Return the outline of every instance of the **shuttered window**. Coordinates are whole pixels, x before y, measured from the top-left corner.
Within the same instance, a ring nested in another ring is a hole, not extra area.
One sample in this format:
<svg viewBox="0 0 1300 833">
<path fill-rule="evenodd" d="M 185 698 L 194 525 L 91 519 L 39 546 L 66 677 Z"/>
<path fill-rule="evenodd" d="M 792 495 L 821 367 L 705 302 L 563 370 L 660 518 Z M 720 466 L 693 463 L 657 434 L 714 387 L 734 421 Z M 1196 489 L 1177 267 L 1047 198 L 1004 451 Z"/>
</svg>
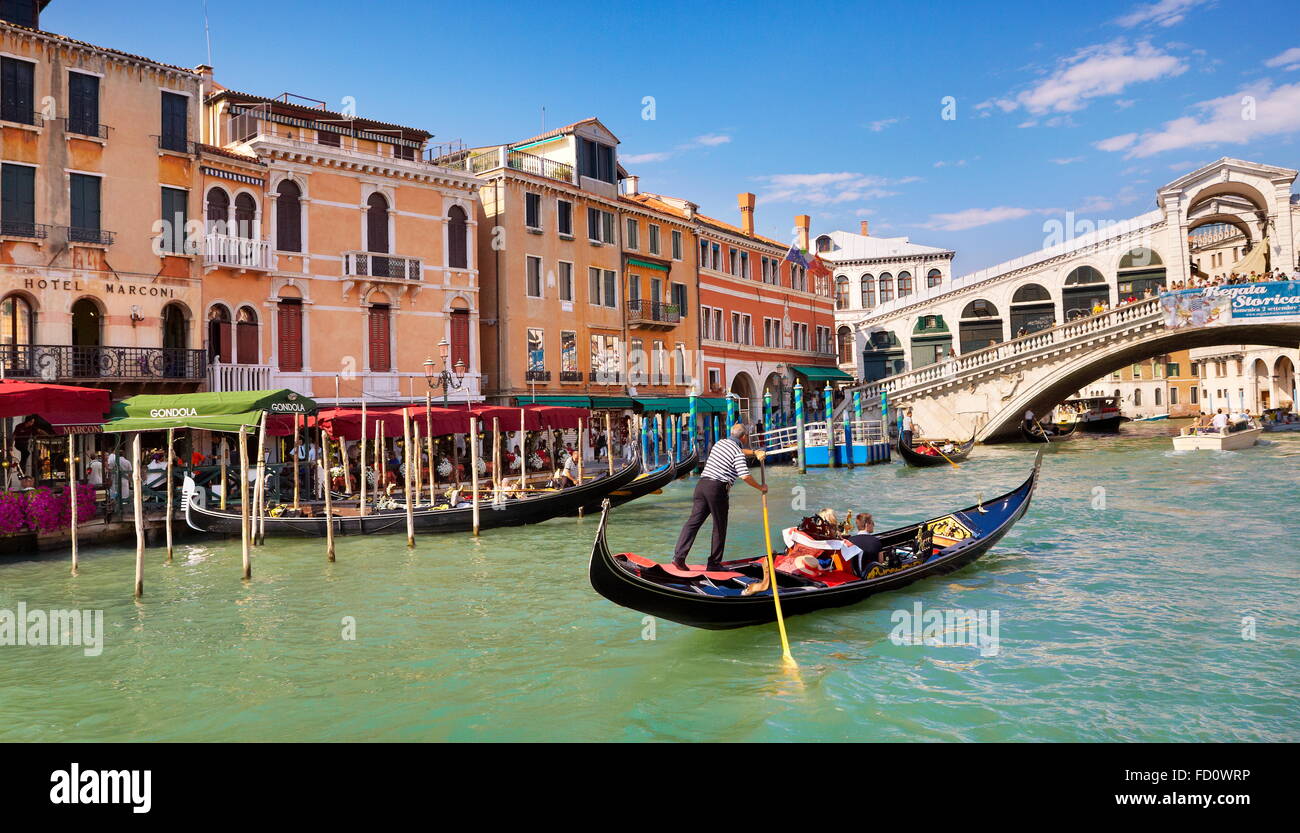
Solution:
<svg viewBox="0 0 1300 833">
<path fill-rule="evenodd" d="M 451 352 L 450 359 L 452 369 L 455 369 L 458 363 L 463 361 L 466 368 L 470 368 L 469 343 L 469 310 L 452 310 L 450 322 L 451 338 Z"/>
<path fill-rule="evenodd" d="M 225 307 L 217 305 L 210 311 L 208 323 L 208 342 L 209 360 L 229 365 L 232 359 L 232 326 L 228 311 Z"/>
<path fill-rule="evenodd" d="M 98 136 L 100 131 L 99 122 L 99 77 L 76 72 L 70 72 L 68 76 L 68 89 L 69 93 L 67 129 L 71 132 L 91 136 Z"/>
<path fill-rule="evenodd" d="M 390 341 L 390 324 L 389 307 L 385 305 L 377 305 L 369 308 L 368 323 L 369 351 L 369 364 L 371 372 L 389 372 L 391 368 Z"/>
<path fill-rule="evenodd" d="M 166 231 L 163 242 L 163 249 L 168 252 L 183 255 L 185 248 L 185 232 L 187 220 L 187 209 L 188 191 L 163 186 L 161 190 L 161 213 Z"/>
<path fill-rule="evenodd" d="M 375 193 L 368 198 L 367 205 L 367 252 L 389 253 L 388 220 L 388 202 L 381 194 Z"/>
<path fill-rule="evenodd" d="M 258 326 L 256 313 L 250 307 L 244 307 L 240 309 L 236 326 L 236 355 L 238 364 L 259 364 Z"/>
<path fill-rule="evenodd" d="M 448 263 L 451 268 L 468 268 L 467 245 L 467 218 L 466 213 L 460 206 L 453 206 L 448 213 Z"/>
<path fill-rule="evenodd" d="M 161 103 L 161 123 L 160 148 L 181 152 L 188 152 L 188 111 L 189 101 L 188 97 L 163 91 Z"/>
<path fill-rule="evenodd" d="M 290 252 L 302 252 L 301 221 L 301 191 L 295 183 L 285 179 L 277 187 L 276 214 L 276 250 Z"/>
<path fill-rule="evenodd" d="M 2 220 L 3 234 L 17 236 L 35 236 L 34 182 L 36 168 L 24 165 L 4 164 L 0 176 L 0 199 L 2 206 L 0 213 Z"/>
<path fill-rule="evenodd" d="M 80 174 L 69 174 L 70 187 L 71 225 L 76 230 L 97 232 L 101 230 L 100 193 L 101 181 L 99 177 Z M 73 239 L 83 239 L 74 232 Z"/>
<path fill-rule="evenodd" d="M 284 372 L 300 372 L 303 366 L 302 331 L 302 303 L 295 299 L 280 300 L 277 307 L 278 319 L 278 345 L 279 369 Z"/>
<path fill-rule="evenodd" d="M 35 120 L 33 82 L 34 63 L 7 57 L 0 58 L 0 119 L 26 124 L 33 124 Z"/>
</svg>

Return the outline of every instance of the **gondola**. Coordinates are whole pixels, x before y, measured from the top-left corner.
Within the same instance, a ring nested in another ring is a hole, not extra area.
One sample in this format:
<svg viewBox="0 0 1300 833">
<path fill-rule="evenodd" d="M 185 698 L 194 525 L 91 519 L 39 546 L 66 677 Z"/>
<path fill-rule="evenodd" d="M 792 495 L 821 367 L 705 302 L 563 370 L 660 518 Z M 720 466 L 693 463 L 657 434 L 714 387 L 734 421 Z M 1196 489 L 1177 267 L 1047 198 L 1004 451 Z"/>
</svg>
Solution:
<svg viewBox="0 0 1300 833">
<path fill-rule="evenodd" d="M 690 453 L 683 459 L 676 462 L 676 470 L 675 479 L 683 479 L 689 477 L 694 471 L 699 462 L 699 447 L 697 443 L 693 443 Z"/>
<path fill-rule="evenodd" d="M 479 528 L 484 529 L 538 523 L 554 518 L 575 514 L 580 506 L 598 505 L 602 499 L 632 483 L 638 477 L 639 459 L 635 456 L 627 465 L 610 476 L 596 479 L 578 486 L 525 498 L 509 499 L 499 504 L 482 500 L 479 509 Z M 340 514 L 337 506 L 333 520 L 335 535 L 386 534 L 404 533 L 406 528 L 405 508 L 371 511 L 365 516 Z M 461 532 L 473 529 L 473 507 L 466 506 L 461 508 L 421 509 L 412 513 L 416 532 Z M 196 531 L 232 535 L 240 535 L 241 520 L 239 512 L 221 511 L 199 506 L 195 496 L 185 500 L 186 522 Z M 307 517 L 267 517 L 264 522 L 266 536 L 301 537 L 325 537 L 327 519 L 322 515 Z"/>
<path fill-rule="evenodd" d="M 1014 490 L 979 505 L 879 534 L 891 567 L 874 567 L 865 579 L 840 571 L 823 582 L 778 571 L 781 608 L 787 617 L 855 603 L 877 593 L 895 590 L 919 579 L 949 573 L 974 562 L 996 544 L 1027 511 L 1039 476 L 1043 449 L 1039 450 L 1029 477 Z M 605 538 L 611 509 L 604 507 L 589 562 L 589 580 L 597 593 L 618 605 L 693 627 L 718 630 L 770 623 L 776 618 L 770 590 L 744 595 L 745 586 L 761 581 L 765 558 L 760 555 L 724 562 L 720 572 L 682 571 L 637 555 L 612 553 Z"/>
<path fill-rule="evenodd" d="M 1037 423 L 1043 433 L 1031 432 L 1022 421 L 1020 425 L 1021 433 L 1026 442 L 1037 443 L 1048 443 L 1057 439 L 1067 437 L 1077 429 L 1078 421 L 1073 421 L 1064 426 L 1058 423 Z"/>
<path fill-rule="evenodd" d="M 623 504 L 644 496 L 655 493 L 674 481 L 677 475 L 677 467 L 671 459 L 657 468 L 639 475 L 625 486 L 611 492 L 606 496 L 594 497 L 591 502 L 583 505 L 582 509 L 586 512 L 594 512 L 600 509 L 603 500 L 607 499 L 615 506 Z"/>
<path fill-rule="evenodd" d="M 961 462 L 968 457 L 976 442 L 974 434 L 970 439 L 950 453 L 945 452 L 943 456 L 922 454 L 907 446 L 900 438 L 896 444 L 897 451 L 907 465 L 915 467 L 930 467 L 947 465 L 951 462 Z M 938 447 L 937 442 L 928 444 Z"/>
</svg>

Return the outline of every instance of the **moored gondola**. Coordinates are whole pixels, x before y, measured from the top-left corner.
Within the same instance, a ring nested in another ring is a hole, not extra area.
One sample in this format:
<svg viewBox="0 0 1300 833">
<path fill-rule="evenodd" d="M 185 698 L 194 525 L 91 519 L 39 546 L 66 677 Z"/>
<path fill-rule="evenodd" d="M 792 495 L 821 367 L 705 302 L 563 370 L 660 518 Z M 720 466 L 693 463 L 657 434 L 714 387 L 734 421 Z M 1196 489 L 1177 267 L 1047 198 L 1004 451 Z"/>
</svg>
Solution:
<svg viewBox="0 0 1300 833">
<path fill-rule="evenodd" d="M 1022 436 L 1026 442 L 1037 443 L 1049 443 L 1059 439 L 1063 439 L 1071 435 L 1079 425 L 1076 420 L 1065 424 L 1036 422 L 1037 429 L 1031 430 L 1021 421 L 1020 428 Z"/>
<path fill-rule="evenodd" d="M 896 446 L 899 455 L 907 465 L 915 467 L 929 467 L 942 466 L 963 461 L 968 457 L 976 442 L 974 434 L 968 441 L 955 447 L 954 451 L 931 454 L 926 454 L 915 450 L 916 446 L 908 448 L 901 438 L 897 441 Z M 926 443 L 941 452 L 942 446 L 936 442 Z"/>
<path fill-rule="evenodd" d="M 1042 454 L 1040 448 L 1029 477 L 1015 489 L 989 501 L 916 524 L 878 534 L 890 567 L 873 567 L 864 578 L 842 571 L 821 581 L 777 569 L 780 600 L 785 617 L 852 604 L 880 592 L 895 590 L 919 579 L 952 572 L 978 559 L 1003 537 L 1027 510 L 1039 476 Z M 703 629 L 730 629 L 773 622 L 775 615 L 771 589 L 746 594 L 748 586 L 762 583 L 764 555 L 723 562 L 722 571 L 680 570 L 633 553 L 613 554 L 606 541 L 611 508 L 604 507 L 589 562 L 589 578 L 594 589 L 606 599 L 640 612 Z"/>
<path fill-rule="evenodd" d="M 479 529 L 486 529 L 535 523 L 576 513 L 580 506 L 599 505 L 602 499 L 632 483 L 638 477 L 639 461 L 635 456 L 625 467 L 608 476 L 566 489 L 545 492 L 529 497 L 508 499 L 498 503 L 482 500 L 479 509 Z M 336 507 L 333 523 L 335 535 L 405 533 L 406 515 L 404 508 L 373 510 L 364 516 L 357 514 L 342 514 L 341 507 Z M 473 507 L 467 505 L 454 508 L 420 509 L 413 512 L 415 532 L 462 532 L 474 529 Z M 200 506 L 195 496 L 188 496 L 185 502 L 187 523 L 197 531 L 233 535 L 240 535 L 241 519 L 239 512 L 221 511 Z M 266 536 L 303 537 L 322 537 L 326 535 L 326 517 L 321 515 L 305 517 L 267 517 L 264 521 Z"/>
<path fill-rule="evenodd" d="M 700 460 L 698 443 L 693 443 L 690 453 L 683 459 L 676 461 L 676 468 L 675 479 L 683 479 L 693 474 L 696 467 Z"/>
<path fill-rule="evenodd" d="M 614 490 L 606 496 L 597 497 L 582 507 L 585 512 L 593 512 L 599 510 L 603 500 L 608 499 L 612 505 L 617 506 L 657 492 L 675 480 L 678 471 L 675 462 L 670 460 L 659 467 L 639 475 L 624 487 Z"/>
</svg>

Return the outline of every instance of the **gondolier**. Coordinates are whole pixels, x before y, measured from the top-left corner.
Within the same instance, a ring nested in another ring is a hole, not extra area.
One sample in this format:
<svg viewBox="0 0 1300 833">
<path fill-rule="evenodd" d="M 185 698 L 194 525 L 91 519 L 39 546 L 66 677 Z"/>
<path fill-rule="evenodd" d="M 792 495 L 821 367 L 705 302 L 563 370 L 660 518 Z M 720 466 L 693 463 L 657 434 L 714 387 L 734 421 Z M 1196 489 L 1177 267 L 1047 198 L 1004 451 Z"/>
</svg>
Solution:
<svg viewBox="0 0 1300 833">
<path fill-rule="evenodd" d="M 686 569 L 686 559 L 697 534 L 706 519 L 712 514 L 714 526 L 707 569 L 713 572 L 720 569 L 724 553 L 729 509 L 729 488 L 739 478 L 765 495 L 768 486 L 758 483 L 750 474 L 741 445 L 748 433 L 742 423 L 738 423 L 731 428 L 729 437 L 718 442 L 711 451 L 694 493 L 692 512 L 682 529 L 674 552 L 673 565 L 679 569 Z"/>
</svg>

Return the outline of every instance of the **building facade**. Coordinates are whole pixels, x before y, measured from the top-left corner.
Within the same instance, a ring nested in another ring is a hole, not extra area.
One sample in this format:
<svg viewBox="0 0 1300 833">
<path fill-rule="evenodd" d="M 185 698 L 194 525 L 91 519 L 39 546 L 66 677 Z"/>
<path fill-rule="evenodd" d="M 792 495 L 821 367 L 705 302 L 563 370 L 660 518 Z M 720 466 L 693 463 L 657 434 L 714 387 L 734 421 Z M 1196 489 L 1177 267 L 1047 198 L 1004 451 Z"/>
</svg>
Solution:
<svg viewBox="0 0 1300 833">
<path fill-rule="evenodd" d="M 225 89 L 213 82 L 210 69 L 203 67 L 205 92 L 202 157 L 202 259 L 207 350 L 213 391 L 288 387 L 328 403 L 378 402 L 423 401 L 427 390 L 426 362 L 443 371 L 439 345 L 446 341 L 453 382 L 446 392 L 449 401 L 481 400 L 480 309 L 476 211 L 478 178 L 434 163 L 425 157 L 429 132 L 324 109 L 323 104 L 288 96 L 272 99 Z"/>
<path fill-rule="evenodd" d="M 201 321 L 203 284 L 177 230 L 198 210 L 199 161 L 195 151 L 202 79 L 197 72 L 37 30 L 34 11 L 26 26 L 0 19 L 0 294 L 0 361 L 7 377 L 108 387 L 115 398 L 142 392 L 165 393 L 195 391 L 207 380 Z"/>
<path fill-rule="evenodd" d="M 1197 348 L 1190 351 L 1190 359 L 1199 382 L 1199 410 L 1211 414 L 1218 409 L 1245 410 L 1257 415 L 1268 409 L 1285 408 L 1294 410 L 1297 381 L 1296 369 L 1300 361 L 1300 350 L 1242 345 L 1233 345 L 1223 347 Z"/>
</svg>

